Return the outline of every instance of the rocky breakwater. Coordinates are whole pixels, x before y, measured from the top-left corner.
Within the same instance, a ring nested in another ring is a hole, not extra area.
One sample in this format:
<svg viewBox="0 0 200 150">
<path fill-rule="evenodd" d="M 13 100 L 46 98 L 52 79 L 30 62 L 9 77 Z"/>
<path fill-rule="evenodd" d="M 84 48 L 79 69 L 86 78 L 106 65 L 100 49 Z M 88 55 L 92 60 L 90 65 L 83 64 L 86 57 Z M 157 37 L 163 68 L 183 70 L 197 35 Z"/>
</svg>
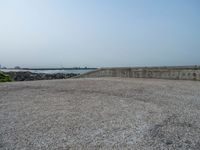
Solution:
<svg viewBox="0 0 200 150">
<path fill-rule="evenodd" d="M 45 80 L 60 79 L 64 79 L 73 77 L 79 75 L 77 74 L 71 73 L 67 74 L 59 73 L 54 74 L 38 73 L 34 73 L 26 71 L 27 72 L 6 72 L 6 74 L 10 76 L 13 82 L 14 81 L 26 81 L 41 80 Z"/>
</svg>

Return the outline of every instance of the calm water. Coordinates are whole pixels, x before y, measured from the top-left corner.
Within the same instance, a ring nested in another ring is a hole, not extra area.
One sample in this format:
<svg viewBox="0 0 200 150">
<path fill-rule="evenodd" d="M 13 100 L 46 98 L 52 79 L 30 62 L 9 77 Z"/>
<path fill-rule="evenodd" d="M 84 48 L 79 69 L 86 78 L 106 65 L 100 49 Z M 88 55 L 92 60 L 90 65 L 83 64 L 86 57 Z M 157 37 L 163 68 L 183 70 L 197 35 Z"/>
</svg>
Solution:
<svg viewBox="0 0 200 150">
<path fill-rule="evenodd" d="M 49 74 L 60 73 L 68 74 L 69 73 L 81 74 L 95 70 L 96 69 L 81 69 L 67 70 L 68 69 L 62 70 L 25 70 L 11 69 L 0 69 L 1 71 L 6 72 L 15 71 L 13 72 L 18 72 L 22 71 L 20 72 L 28 71 L 34 73 L 45 73 Z"/>
</svg>

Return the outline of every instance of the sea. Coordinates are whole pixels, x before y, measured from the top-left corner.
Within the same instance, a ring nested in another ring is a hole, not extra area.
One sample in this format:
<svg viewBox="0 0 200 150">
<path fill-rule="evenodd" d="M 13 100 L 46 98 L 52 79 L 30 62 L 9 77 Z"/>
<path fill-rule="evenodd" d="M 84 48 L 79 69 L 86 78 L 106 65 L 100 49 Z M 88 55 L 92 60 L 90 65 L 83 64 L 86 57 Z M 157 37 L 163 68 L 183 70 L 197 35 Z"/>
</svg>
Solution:
<svg viewBox="0 0 200 150">
<path fill-rule="evenodd" d="M 6 72 L 12 72 L 10 71 L 17 72 L 24 72 L 28 71 L 34 73 L 41 73 L 52 74 L 59 73 L 68 74 L 72 73 L 77 74 L 83 74 L 94 70 L 96 69 L 61 69 L 55 70 L 57 69 L 50 70 L 52 69 L 47 70 L 49 69 L 42 70 L 38 70 L 32 69 L 34 70 L 30 69 L 27 70 L 23 69 L 0 69 L 1 71 Z"/>
</svg>

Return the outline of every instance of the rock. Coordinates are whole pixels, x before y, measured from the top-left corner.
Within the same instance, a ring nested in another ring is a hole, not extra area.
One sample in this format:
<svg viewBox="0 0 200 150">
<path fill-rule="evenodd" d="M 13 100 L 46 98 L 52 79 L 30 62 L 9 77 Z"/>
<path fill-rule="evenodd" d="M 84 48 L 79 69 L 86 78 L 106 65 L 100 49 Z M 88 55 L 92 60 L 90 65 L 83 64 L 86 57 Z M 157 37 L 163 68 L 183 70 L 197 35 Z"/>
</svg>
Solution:
<svg viewBox="0 0 200 150">
<path fill-rule="evenodd" d="M 173 141 L 168 139 L 166 141 L 167 146 L 168 145 L 174 144 L 173 143 Z"/>
<path fill-rule="evenodd" d="M 7 74 L 11 77 L 13 81 L 26 81 L 41 80 L 45 80 L 60 79 L 64 79 L 73 77 L 79 75 L 77 74 L 72 73 L 68 74 L 59 73 L 53 74 L 37 73 L 27 72 L 29 71 L 23 72 L 16 72 L 10 71 L 12 72 L 7 72 Z"/>
</svg>

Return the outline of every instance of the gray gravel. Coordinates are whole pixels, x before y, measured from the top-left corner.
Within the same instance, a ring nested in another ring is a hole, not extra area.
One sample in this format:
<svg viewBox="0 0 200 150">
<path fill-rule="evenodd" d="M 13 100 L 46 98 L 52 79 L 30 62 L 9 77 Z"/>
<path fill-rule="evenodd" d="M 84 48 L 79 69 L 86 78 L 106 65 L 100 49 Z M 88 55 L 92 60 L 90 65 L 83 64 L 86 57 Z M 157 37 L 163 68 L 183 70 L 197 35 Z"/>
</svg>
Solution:
<svg viewBox="0 0 200 150">
<path fill-rule="evenodd" d="M 0 149 L 36 149 L 34 150 L 43 149 L 139 149 L 143 150 L 164 149 L 178 149 L 182 150 L 187 149 L 196 150 L 200 150 L 200 82 L 151 79 L 131 79 L 109 78 L 103 78 L 99 79 L 74 79 L 60 80 L 4 83 L 0 83 Z"/>
</svg>

